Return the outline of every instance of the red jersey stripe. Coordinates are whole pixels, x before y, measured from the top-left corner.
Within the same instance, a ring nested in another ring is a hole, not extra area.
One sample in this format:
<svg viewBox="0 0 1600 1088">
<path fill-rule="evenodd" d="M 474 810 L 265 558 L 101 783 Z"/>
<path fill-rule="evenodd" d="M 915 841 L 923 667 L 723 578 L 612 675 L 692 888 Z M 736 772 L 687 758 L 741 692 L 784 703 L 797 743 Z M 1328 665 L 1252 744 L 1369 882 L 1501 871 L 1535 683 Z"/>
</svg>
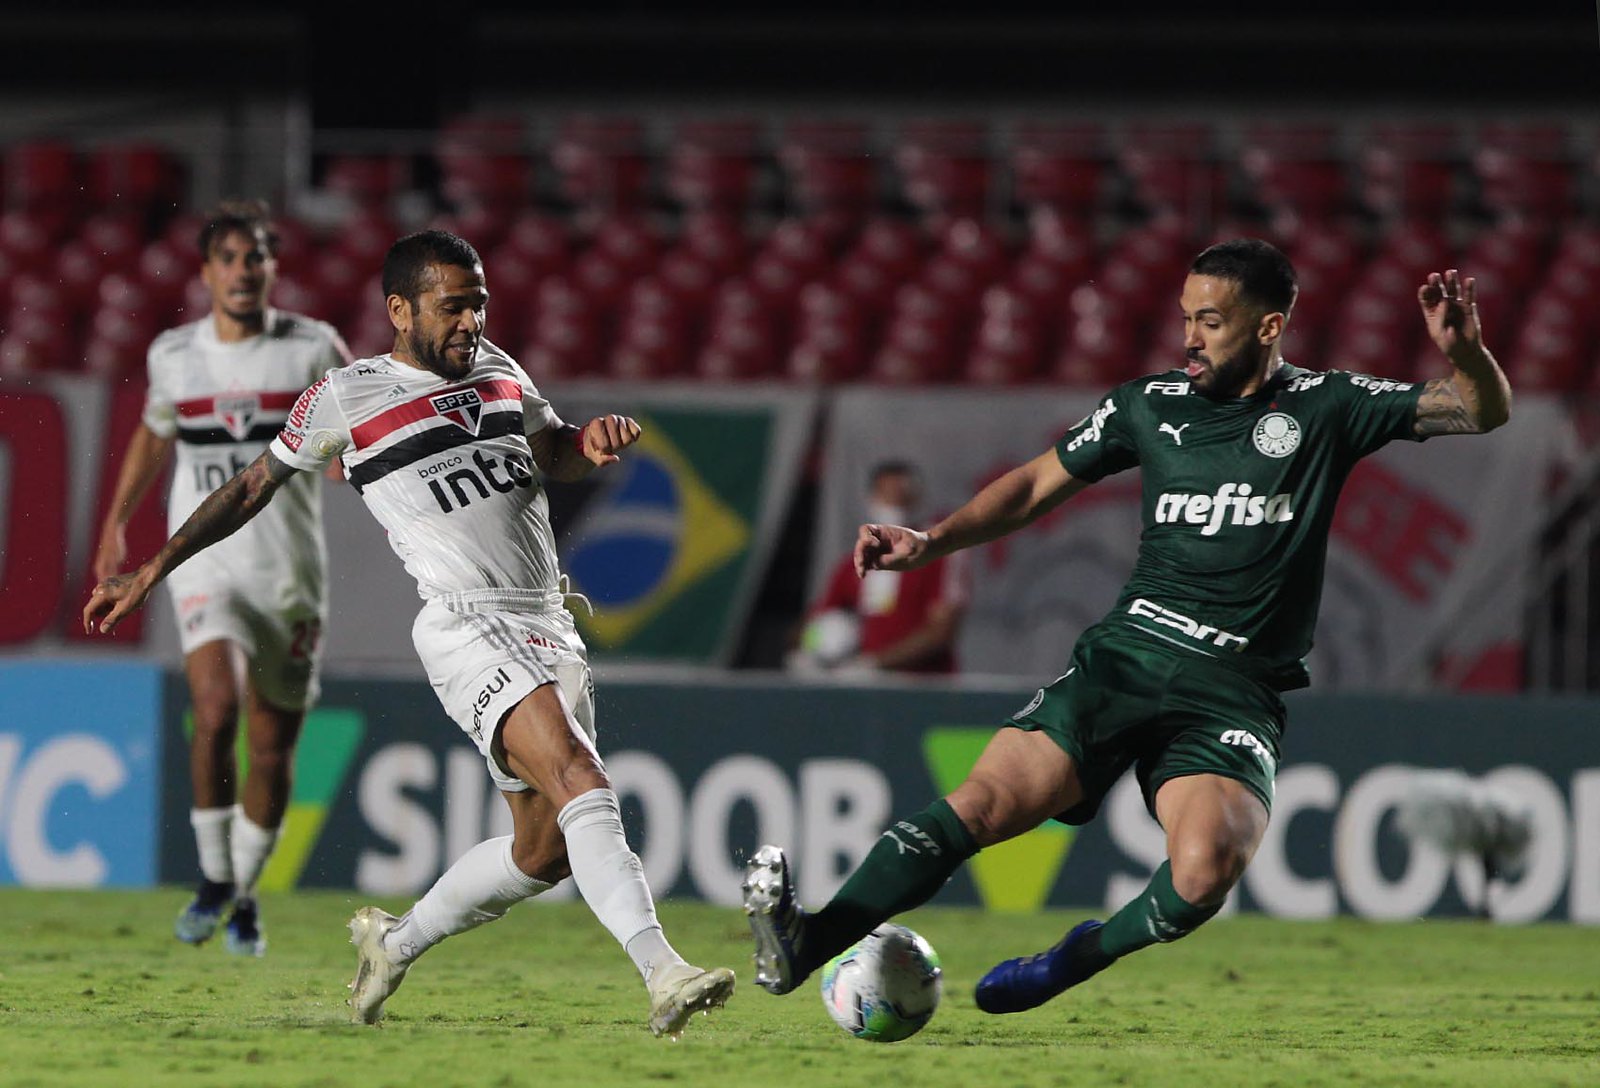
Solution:
<svg viewBox="0 0 1600 1088">
<path fill-rule="evenodd" d="M 352 428 L 352 440 L 357 449 L 370 446 L 398 429 L 438 415 L 431 402 L 434 398 L 471 389 L 476 390 L 485 403 L 501 401 L 520 401 L 522 396 L 521 384 L 511 379 L 491 379 L 462 386 L 454 386 L 420 396 L 389 409 Z"/>
<path fill-rule="evenodd" d="M 174 405 L 179 416 L 189 417 L 215 414 L 218 396 L 207 396 L 180 401 Z M 259 398 L 261 411 L 286 411 L 291 408 L 300 395 L 300 390 L 285 392 L 263 392 L 256 394 Z M 220 399 L 244 398 L 252 394 L 247 391 L 235 393 L 225 393 L 220 395 Z"/>
</svg>

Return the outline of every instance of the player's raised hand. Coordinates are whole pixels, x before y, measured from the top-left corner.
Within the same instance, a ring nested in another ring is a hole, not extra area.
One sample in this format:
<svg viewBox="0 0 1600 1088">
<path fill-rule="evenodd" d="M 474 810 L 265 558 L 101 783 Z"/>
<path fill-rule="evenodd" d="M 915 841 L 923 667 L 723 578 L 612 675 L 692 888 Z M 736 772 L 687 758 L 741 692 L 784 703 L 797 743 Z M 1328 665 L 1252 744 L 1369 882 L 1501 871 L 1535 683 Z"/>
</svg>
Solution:
<svg viewBox="0 0 1600 1088">
<path fill-rule="evenodd" d="M 900 526 L 885 524 L 863 524 L 859 530 L 853 556 L 855 570 L 859 578 L 871 570 L 903 571 L 915 568 L 923 563 L 928 541 L 927 533 Z"/>
<path fill-rule="evenodd" d="M 86 633 L 111 633 L 123 618 L 141 606 L 151 590 L 152 584 L 142 575 L 142 569 L 126 574 L 116 575 L 103 579 L 93 590 L 83 612 L 84 629 Z"/>
<path fill-rule="evenodd" d="M 1470 277 L 1463 280 L 1454 268 L 1442 273 L 1430 273 L 1418 292 L 1418 298 L 1429 334 L 1441 351 L 1454 360 L 1464 353 L 1481 352 L 1481 333 L 1476 305 L 1476 281 Z"/>
<path fill-rule="evenodd" d="M 595 417 L 581 431 L 581 449 L 585 457 L 596 466 L 602 466 L 619 461 L 618 452 L 638 441 L 642 432 L 638 423 L 629 417 L 612 414 Z"/>
</svg>

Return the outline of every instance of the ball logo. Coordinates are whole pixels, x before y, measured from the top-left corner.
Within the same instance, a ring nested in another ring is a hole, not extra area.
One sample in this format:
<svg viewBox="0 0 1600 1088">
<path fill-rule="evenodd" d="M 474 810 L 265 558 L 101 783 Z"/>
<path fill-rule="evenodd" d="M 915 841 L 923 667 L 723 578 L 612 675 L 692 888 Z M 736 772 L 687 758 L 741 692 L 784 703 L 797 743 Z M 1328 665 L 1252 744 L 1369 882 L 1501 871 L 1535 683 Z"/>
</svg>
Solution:
<svg viewBox="0 0 1600 1088">
<path fill-rule="evenodd" d="M 1261 453 L 1272 458 L 1281 458 L 1290 455 L 1298 448 L 1301 438 L 1301 426 L 1290 416 L 1281 412 L 1272 412 L 1259 419 L 1252 434 L 1253 445 Z"/>
</svg>

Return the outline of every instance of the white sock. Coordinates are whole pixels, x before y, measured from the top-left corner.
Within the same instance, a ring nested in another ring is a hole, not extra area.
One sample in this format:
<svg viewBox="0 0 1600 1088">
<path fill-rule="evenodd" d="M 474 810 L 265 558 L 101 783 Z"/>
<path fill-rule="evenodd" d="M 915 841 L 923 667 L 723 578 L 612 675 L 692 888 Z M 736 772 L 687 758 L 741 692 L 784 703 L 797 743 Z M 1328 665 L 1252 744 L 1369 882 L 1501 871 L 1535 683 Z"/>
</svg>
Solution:
<svg viewBox="0 0 1600 1088">
<path fill-rule="evenodd" d="M 230 848 L 230 829 L 233 813 L 232 807 L 218 808 L 191 808 L 191 821 L 194 831 L 200 868 L 205 879 L 214 883 L 233 883 L 234 872 Z"/>
<path fill-rule="evenodd" d="M 593 913 L 627 951 L 647 984 L 656 970 L 685 962 L 666 940 L 655 913 L 652 896 L 643 876 L 642 865 L 625 841 L 616 794 L 608 788 L 590 790 L 574 798 L 561 809 L 557 819 L 566 839 L 569 863 L 578 889 Z"/>
<path fill-rule="evenodd" d="M 520 871 L 513 859 L 511 835 L 481 842 L 459 857 L 385 937 L 384 949 L 392 963 L 407 964 L 444 939 L 502 917 L 515 903 L 535 897 L 553 886 Z"/>
<path fill-rule="evenodd" d="M 246 816 L 241 806 L 234 806 L 231 839 L 232 867 L 236 884 L 236 899 L 254 898 L 255 886 L 278 838 L 278 828 L 265 828 L 258 825 Z"/>
</svg>

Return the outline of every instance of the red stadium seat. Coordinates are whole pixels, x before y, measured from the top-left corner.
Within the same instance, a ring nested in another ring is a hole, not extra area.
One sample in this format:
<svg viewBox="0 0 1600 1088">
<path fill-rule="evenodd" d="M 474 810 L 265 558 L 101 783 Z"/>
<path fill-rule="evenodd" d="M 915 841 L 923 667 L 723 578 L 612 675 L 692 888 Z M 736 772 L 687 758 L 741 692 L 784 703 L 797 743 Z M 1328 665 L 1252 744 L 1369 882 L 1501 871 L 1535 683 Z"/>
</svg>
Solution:
<svg viewBox="0 0 1600 1088">
<path fill-rule="evenodd" d="M 748 257 L 748 241 L 739 217 L 721 212 L 697 212 L 686 217 L 681 236 L 681 244 L 686 251 L 722 276 L 733 275 L 743 268 Z"/>
<path fill-rule="evenodd" d="M 1193 124 L 1132 124 L 1124 130 L 1116 153 L 1119 166 L 1132 185 L 1133 198 L 1151 214 L 1174 213 L 1182 217 L 1214 218 L 1221 209 L 1226 193 L 1222 170 L 1213 160 L 1213 134 L 1208 126 Z"/>
<path fill-rule="evenodd" d="M 931 225 L 958 218 L 983 216 L 990 194 L 989 132 L 982 122 L 944 119 L 910 121 L 902 129 L 893 154 L 904 197 Z"/>
<path fill-rule="evenodd" d="M 55 228 L 45 217 L 25 211 L 9 211 L 0 216 L 0 251 L 5 252 L 14 269 L 42 272 L 49 267 L 57 240 Z"/>
<path fill-rule="evenodd" d="M 583 212 L 590 214 L 632 213 L 644 205 L 651 160 L 646 156 L 643 124 L 636 119 L 581 115 L 567 119 L 559 125 L 551 151 L 551 160 L 558 174 L 563 194 Z"/>
<path fill-rule="evenodd" d="M 524 211 L 512 220 L 507 228 L 501 247 L 544 274 L 560 271 L 567 266 L 570 258 L 570 244 L 566 226 L 560 219 L 538 212 Z"/>
<path fill-rule="evenodd" d="M 7 319 L 0 337 L 0 377 L 20 377 L 48 371 L 67 371 L 77 369 L 79 361 L 77 339 L 64 321 L 50 319 L 41 314 L 26 314 Z"/>
<path fill-rule="evenodd" d="M 1109 157 L 1103 126 L 1097 124 L 1028 122 L 1018 126 L 1012 135 L 1011 167 L 1013 180 L 1013 194 L 1018 203 L 1031 210 L 1047 210 L 1076 220 L 1086 220 L 1098 203 Z"/>
<path fill-rule="evenodd" d="M 78 154 L 64 142 L 42 140 L 14 144 L 3 153 L 3 172 L 5 184 L 4 204 L 8 209 L 57 212 L 75 210 L 83 192 Z"/>
<path fill-rule="evenodd" d="M 324 167 L 321 184 L 323 188 L 347 197 L 354 207 L 377 212 L 387 212 L 391 201 L 411 184 L 411 167 L 408 159 L 400 155 L 365 155 L 342 154 L 330 156 Z"/>
<path fill-rule="evenodd" d="M 984 221 L 970 218 L 958 218 L 946 223 L 940 232 L 941 252 L 968 267 L 981 282 L 994 282 L 1003 274 L 1008 263 L 1007 244 L 999 230 Z"/>
<path fill-rule="evenodd" d="M 800 209 L 808 216 L 827 211 L 841 212 L 848 216 L 859 218 L 878 198 L 878 170 L 867 125 L 861 122 L 829 120 L 797 120 L 787 125 L 781 138 L 778 159 L 789 179 L 788 188 Z"/>
<path fill-rule="evenodd" d="M 748 119 L 689 120 L 678 125 L 667 154 L 667 191 L 680 205 L 692 211 L 742 212 L 751 203 L 757 178 L 756 158 L 760 136 L 760 124 Z"/>
<path fill-rule="evenodd" d="M 141 215 L 149 215 L 175 206 L 183 199 L 184 171 L 179 158 L 164 147 L 145 143 L 112 144 L 89 152 L 87 158 L 88 190 L 94 205 L 100 208 L 115 208 Z"/>
<path fill-rule="evenodd" d="M 1376 124 L 1366 132 L 1360 157 L 1362 203 L 1382 217 L 1397 220 L 1413 219 L 1436 223 L 1443 220 L 1454 198 L 1456 168 L 1461 159 L 1461 132 L 1452 124 L 1398 122 Z"/>
<path fill-rule="evenodd" d="M 698 321 L 710 307 L 712 297 L 719 281 L 718 273 L 696 254 L 683 249 L 676 249 L 666 254 L 657 266 L 656 276 L 682 303 L 687 313 Z"/>
<path fill-rule="evenodd" d="M 1133 376 L 1142 362 L 1138 339 L 1132 327 L 1119 322 L 1090 317 L 1076 320 L 1049 367 L 1048 376 L 1051 381 L 1070 386 L 1101 392 Z"/>
<path fill-rule="evenodd" d="M 770 376 L 776 369 L 778 352 L 770 327 L 762 322 L 728 322 L 716 325 L 694 360 L 693 370 L 698 376 L 710 380 L 735 380 Z"/>
<path fill-rule="evenodd" d="M 981 306 L 981 319 L 963 370 L 966 380 L 981 384 L 1011 384 L 1030 380 L 1037 376 L 1042 364 L 1045 345 L 1044 331 L 1032 304 L 1025 295 L 1007 287 L 997 286 L 985 292 Z"/>
</svg>

